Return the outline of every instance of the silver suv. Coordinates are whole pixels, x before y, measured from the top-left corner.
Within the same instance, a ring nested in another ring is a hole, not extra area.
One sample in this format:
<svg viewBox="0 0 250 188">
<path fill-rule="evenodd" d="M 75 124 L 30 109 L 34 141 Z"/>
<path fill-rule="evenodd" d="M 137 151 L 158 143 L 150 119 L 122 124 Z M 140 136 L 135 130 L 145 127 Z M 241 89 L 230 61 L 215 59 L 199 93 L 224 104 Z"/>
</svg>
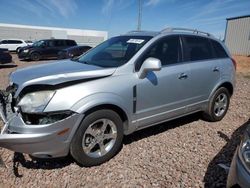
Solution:
<svg viewBox="0 0 250 188">
<path fill-rule="evenodd" d="M 0 134 L 0 146 L 14 151 L 26 153 L 42 158 L 59 157 L 71 154 L 78 163 L 84 166 L 98 165 L 112 158 L 119 150 L 122 144 L 123 136 L 144 128 L 196 112 L 202 112 L 205 119 L 211 121 L 219 121 L 224 117 L 228 109 L 230 98 L 233 94 L 235 79 L 235 62 L 231 57 L 228 51 L 222 43 L 209 34 L 195 30 L 173 28 L 157 32 L 130 32 L 124 35 L 115 37 L 108 40 L 76 59 L 56 62 L 17 70 L 10 75 L 10 85 L 5 91 L 1 91 L 0 99 L 1 103 L 1 117 L 5 124 Z"/>
</svg>

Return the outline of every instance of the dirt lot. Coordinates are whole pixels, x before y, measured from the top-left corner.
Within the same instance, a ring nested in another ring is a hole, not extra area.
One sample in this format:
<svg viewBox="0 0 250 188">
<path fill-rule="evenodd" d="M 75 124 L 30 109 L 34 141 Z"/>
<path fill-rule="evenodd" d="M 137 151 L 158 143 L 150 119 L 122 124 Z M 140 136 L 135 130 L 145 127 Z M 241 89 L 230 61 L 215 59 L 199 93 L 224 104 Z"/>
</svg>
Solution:
<svg viewBox="0 0 250 188">
<path fill-rule="evenodd" d="M 250 122 L 248 120 L 250 116 L 250 58 L 236 56 L 235 58 L 238 63 L 237 87 L 231 102 L 230 108 L 226 116 L 221 122 L 213 123 L 205 122 L 199 119 L 200 115 L 196 114 L 191 116 L 155 126 L 135 133 L 129 136 L 125 137 L 122 150 L 112 159 L 108 162 L 100 166 L 89 168 L 81 168 L 69 157 L 60 159 L 42 160 L 32 160 L 28 155 L 24 155 L 12 152 L 5 149 L 0 149 L 0 153 L 8 168 L 0 168 L 0 186 L 32 187 L 78 187 L 82 186 L 91 187 L 180 187 L 225 187 L 227 173 L 217 165 L 221 163 L 229 165 L 236 147 L 240 140 L 241 133 Z M 6 69 L 0 69 L 0 88 L 7 87 L 7 82 L 8 74 L 17 68 L 8 68 Z M 15 57 L 18 68 L 35 64 L 38 62 L 18 62 Z"/>
</svg>

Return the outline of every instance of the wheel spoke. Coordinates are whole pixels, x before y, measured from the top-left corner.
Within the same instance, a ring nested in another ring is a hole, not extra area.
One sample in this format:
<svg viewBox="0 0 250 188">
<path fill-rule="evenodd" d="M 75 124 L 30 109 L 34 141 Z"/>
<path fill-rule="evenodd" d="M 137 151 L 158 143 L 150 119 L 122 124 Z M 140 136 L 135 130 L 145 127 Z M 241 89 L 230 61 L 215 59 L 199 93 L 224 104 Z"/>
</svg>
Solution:
<svg viewBox="0 0 250 188">
<path fill-rule="evenodd" d="M 99 143 L 98 142 L 100 149 L 100 153 L 102 157 L 105 153 L 106 154 L 105 146 L 103 142 L 103 141 Z"/>
<path fill-rule="evenodd" d="M 117 133 L 115 131 L 114 133 L 104 134 L 104 139 L 115 139 L 117 137 Z"/>
<path fill-rule="evenodd" d="M 91 142 L 88 146 L 84 146 L 83 148 L 86 153 L 90 153 L 91 150 L 95 147 L 96 143 L 95 142 Z"/>
<path fill-rule="evenodd" d="M 92 127 L 90 127 L 86 130 L 86 134 L 90 134 L 91 136 L 96 137 L 97 131 L 96 133 L 96 129 L 95 131 Z"/>
<path fill-rule="evenodd" d="M 105 120 L 102 120 L 103 124 L 101 128 L 102 133 L 104 133 L 107 128 L 108 124 L 109 123 L 107 119 L 103 119 Z"/>
</svg>

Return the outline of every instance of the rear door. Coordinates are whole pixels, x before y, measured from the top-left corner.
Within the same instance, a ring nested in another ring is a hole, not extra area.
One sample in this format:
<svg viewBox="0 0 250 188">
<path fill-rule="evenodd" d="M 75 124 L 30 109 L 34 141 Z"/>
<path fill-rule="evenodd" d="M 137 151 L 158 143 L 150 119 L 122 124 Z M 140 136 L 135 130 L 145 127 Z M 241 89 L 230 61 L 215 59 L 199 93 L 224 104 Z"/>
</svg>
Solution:
<svg viewBox="0 0 250 188">
<path fill-rule="evenodd" d="M 66 48 L 67 48 L 66 40 L 55 40 L 54 43 L 55 41 L 54 46 L 55 44 L 54 48 L 54 52 L 53 56 L 56 57 L 57 57 L 58 52 Z"/>
<path fill-rule="evenodd" d="M 185 93 L 188 98 L 190 105 L 189 110 L 193 111 L 194 110 L 198 110 L 201 106 L 199 104 L 207 100 L 209 96 L 213 89 L 220 80 L 220 60 L 215 58 L 213 52 L 212 46 L 209 38 L 204 37 L 188 35 L 184 35 L 182 38 L 184 49 L 184 60 L 189 66 L 190 70 L 190 74 L 189 78 L 190 80 L 189 85 L 186 90 Z"/>
</svg>

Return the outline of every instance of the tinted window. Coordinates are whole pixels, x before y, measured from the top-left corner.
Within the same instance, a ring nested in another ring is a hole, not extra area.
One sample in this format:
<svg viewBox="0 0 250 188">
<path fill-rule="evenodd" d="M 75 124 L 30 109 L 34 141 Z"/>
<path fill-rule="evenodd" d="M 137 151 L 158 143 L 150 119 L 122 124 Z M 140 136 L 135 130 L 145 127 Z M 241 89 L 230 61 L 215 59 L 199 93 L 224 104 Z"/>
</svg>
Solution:
<svg viewBox="0 0 250 188">
<path fill-rule="evenodd" d="M 18 40 L 8 40 L 8 44 L 22 44 L 22 41 Z"/>
<path fill-rule="evenodd" d="M 49 41 L 46 41 L 46 46 L 49 47 L 54 47 L 55 45 L 55 41 L 51 40 L 47 40 Z"/>
<path fill-rule="evenodd" d="M 3 40 L 2 42 L 1 40 L 1 44 L 8 44 L 8 41 L 7 40 Z"/>
<path fill-rule="evenodd" d="M 213 46 L 216 57 L 217 58 L 223 58 L 228 57 L 228 56 L 221 44 L 220 44 L 217 42 L 213 40 L 211 40 L 212 46 Z"/>
<path fill-rule="evenodd" d="M 66 40 L 67 47 L 68 46 L 75 46 L 76 44 L 76 42 L 72 40 Z"/>
<path fill-rule="evenodd" d="M 55 39 L 54 44 L 56 47 L 66 46 L 65 41 L 63 40 L 56 40 Z"/>
<path fill-rule="evenodd" d="M 212 59 L 213 58 L 212 49 L 210 44 L 209 39 L 201 37 L 186 36 L 182 37 L 184 38 L 185 45 L 184 52 L 185 56 L 184 54 L 185 61 L 194 61 L 201 60 Z"/>
<path fill-rule="evenodd" d="M 147 58 L 152 57 L 159 59 L 160 59 L 163 66 L 177 63 L 180 61 L 180 46 L 179 37 L 177 36 L 171 36 L 173 37 L 169 37 L 162 39 L 159 40 L 161 41 L 158 41 L 152 46 L 146 52 L 136 65 L 136 70 L 137 72 L 140 68 L 142 64 Z"/>
</svg>

